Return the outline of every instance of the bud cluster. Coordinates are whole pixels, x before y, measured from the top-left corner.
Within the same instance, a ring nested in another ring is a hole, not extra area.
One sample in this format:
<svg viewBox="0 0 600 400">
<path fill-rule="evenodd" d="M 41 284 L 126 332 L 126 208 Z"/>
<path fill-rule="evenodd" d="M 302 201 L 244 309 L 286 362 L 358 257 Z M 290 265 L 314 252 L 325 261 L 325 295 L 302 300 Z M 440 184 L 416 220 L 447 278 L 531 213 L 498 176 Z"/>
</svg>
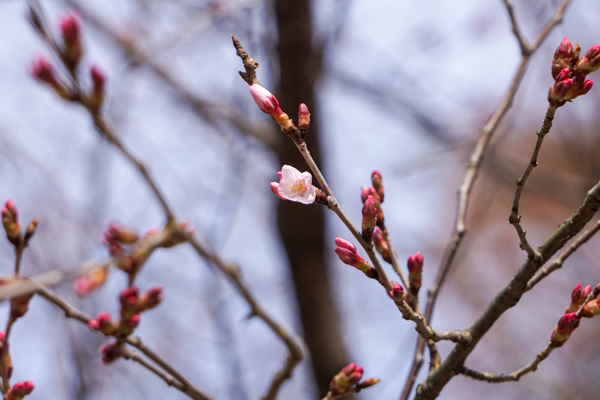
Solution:
<svg viewBox="0 0 600 400">
<path fill-rule="evenodd" d="M 378 378 L 373 378 L 360 382 L 363 375 L 363 368 L 352 363 L 345 367 L 337 374 L 334 377 L 331 381 L 329 387 L 330 394 L 333 396 L 338 396 L 353 393 L 357 393 L 361 390 L 375 385 L 381 380 Z"/>
<path fill-rule="evenodd" d="M 6 393 L 4 397 L 5 400 L 22 400 L 25 396 L 30 394 L 34 390 L 35 386 L 32 381 L 22 381 L 24 382 L 19 382 L 12 386 Z"/>
<path fill-rule="evenodd" d="M 580 58 L 581 49 L 579 43 L 574 48 L 569 39 L 564 38 L 554 54 L 551 70 L 555 83 L 549 90 L 548 100 L 551 105 L 558 107 L 590 91 L 593 85 L 592 80 L 586 80 L 586 75 L 599 69 L 600 67 L 600 45 L 593 46 L 584 57 Z"/>
<path fill-rule="evenodd" d="M 97 67 L 93 66 L 90 70 L 90 74 L 92 82 L 92 87 L 88 94 L 80 93 L 78 89 L 74 87 L 70 87 L 64 80 L 58 77 L 52 65 L 45 57 L 40 55 L 34 60 L 31 71 L 31 75 L 40 81 L 50 86 L 59 97 L 71 101 L 77 101 L 82 103 L 92 111 L 97 112 L 102 106 L 104 99 L 105 76 Z M 64 16 L 59 23 L 62 41 L 57 50 L 59 56 L 72 78 L 77 76 L 78 70 L 83 53 L 83 46 L 81 40 L 80 17 L 72 12 Z M 44 35 L 48 34 L 41 30 L 39 30 Z"/>
<path fill-rule="evenodd" d="M 365 187 L 361 187 L 361 198 L 364 205 L 370 196 L 373 198 L 374 206 L 377 212 L 376 215 L 376 226 L 381 229 L 385 229 L 384 216 L 381 204 L 384 198 L 384 188 L 382 182 L 382 178 L 381 174 L 378 170 L 374 170 L 372 174 L 372 184 L 369 188 Z"/>
<path fill-rule="evenodd" d="M 349 242 L 341 238 L 335 238 L 336 247 L 335 252 L 343 263 L 350 265 L 357 269 L 361 271 L 370 278 L 378 280 L 378 275 L 377 270 L 361 257 L 358 255 L 357 250 L 355 246 Z"/>
<path fill-rule="evenodd" d="M 571 296 L 571 303 L 563 315 L 554 329 L 551 338 L 551 343 L 556 347 L 560 347 L 567 341 L 571 334 L 579 325 L 581 317 L 585 317 L 590 318 L 600 314 L 600 299 L 593 299 L 587 302 L 586 301 L 592 291 L 592 286 L 589 285 L 583 288 L 581 283 L 578 283 L 573 290 Z M 594 298 L 599 291 L 600 285 L 594 292 Z M 580 309 L 580 317 L 577 316 Z"/>
<path fill-rule="evenodd" d="M 27 246 L 29 241 L 36 231 L 39 223 L 39 218 L 34 219 L 27 227 L 24 234 L 22 234 L 22 228 L 18 221 L 18 211 L 13 201 L 8 199 L 1 211 L 2 218 L 2 222 L 8 241 L 17 248 L 21 246 Z"/>
</svg>

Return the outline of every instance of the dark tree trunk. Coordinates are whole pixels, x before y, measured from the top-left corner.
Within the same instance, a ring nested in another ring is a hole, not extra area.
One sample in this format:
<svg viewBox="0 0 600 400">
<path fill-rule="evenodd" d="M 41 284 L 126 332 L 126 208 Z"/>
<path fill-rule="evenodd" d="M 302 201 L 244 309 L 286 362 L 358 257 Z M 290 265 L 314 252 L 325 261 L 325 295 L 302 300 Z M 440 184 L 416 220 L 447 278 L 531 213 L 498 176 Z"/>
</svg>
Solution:
<svg viewBox="0 0 600 400">
<path fill-rule="evenodd" d="M 327 249 L 333 247 L 325 245 L 325 207 L 313 205 L 309 206 L 282 200 L 279 206 L 278 220 L 280 234 L 287 253 L 292 271 L 306 344 L 310 352 L 314 374 L 321 396 L 326 392 L 329 381 L 348 362 L 341 336 L 338 311 L 334 303 L 332 290 L 328 278 Z M 278 97 L 282 109 L 296 121 L 298 107 L 300 103 L 306 103 L 311 113 L 311 125 L 307 140 L 309 150 L 319 165 L 321 166 L 318 130 L 318 115 L 315 97 L 315 82 L 321 69 L 320 58 L 312 44 L 312 25 L 310 9 L 310 0 L 275 0 L 275 8 L 279 37 L 277 48 L 280 68 L 280 79 Z M 283 164 L 289 164 L 303 171 L 308 169 L 304 160 L 292 142 L 287 140 L 278 155 Z"/>
</svg>

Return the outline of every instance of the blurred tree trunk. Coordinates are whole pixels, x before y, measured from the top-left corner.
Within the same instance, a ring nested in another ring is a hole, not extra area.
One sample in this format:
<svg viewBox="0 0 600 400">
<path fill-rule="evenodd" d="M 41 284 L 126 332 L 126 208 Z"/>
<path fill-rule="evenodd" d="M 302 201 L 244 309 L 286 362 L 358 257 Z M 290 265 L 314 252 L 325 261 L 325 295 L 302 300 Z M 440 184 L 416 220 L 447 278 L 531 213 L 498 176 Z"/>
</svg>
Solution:
<svg viewBox="0 0 600 400">
<path fill-rule="evenodd" d="M 326 252 L 325 237 L 325 208 L 321 206 L 307 206 L 283 200 L 279 205 L 278 221 L 280 234 L 287 253 L 292 271 L 304 334 L 304 338 L 310 352 L 313 370 L 320 394 L 324 394 L 332 377 L 348 362 L 340 330 L 339 317 L 328 278 L 328 269 Z M 307 139 L 308 147 L 316 161 L 320 165 L 320 152 L 318 136 L 318 116 L 315 95 L 315 83 L 321 68 L 320 58 L 312 44 L 312 24 L 310 6 L 310 0 L 275 0 L 275 8 L 279 37 L 277 46 L 280 68 L 280 82 L 277 96 L 283 109 L 296 121 L 297 111 L 300 103 L 306 103 L 311 113 L 311 124 Z M 289 164 L 301 170 L 307 170 L 305 161 L 291 141 L 287 141 L 278 154 L 283 164 Z"/>
</svg>

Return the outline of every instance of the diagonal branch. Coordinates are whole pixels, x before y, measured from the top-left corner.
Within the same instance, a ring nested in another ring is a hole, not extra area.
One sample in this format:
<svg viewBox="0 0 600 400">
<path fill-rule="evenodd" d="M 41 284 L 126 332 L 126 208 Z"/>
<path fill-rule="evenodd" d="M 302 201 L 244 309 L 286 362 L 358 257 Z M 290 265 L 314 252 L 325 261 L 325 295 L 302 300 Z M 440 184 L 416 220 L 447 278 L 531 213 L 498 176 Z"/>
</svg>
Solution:
<svg viewBox="0 0 600 400">
<path fill-rule="evenodd" d="M 435 281 L 429 291 L 425 311 L 425 317 L 427 321 L 431 321 L 437 298 L 451 268 L 452 264 L 466 231 L 465 221 L 471 192 L 478 175 L 485 153 L 492 138 L 498 130 L 501 123 L 511 107 L 526 70 L 527 66 L 532 54 L 536 51 L 552 29 L 561 22 L 565 11 L 571 0 L 563 0 L 552 18 L 544 27 L 529 47 L 530 51 L 522 55 L 521 60 L 509 89 L 504 98 L 492 116 L 482 128 L 475 148 L 470 158 L 466 174 L 458 193 L 458 204 L 454 231 L 443 256 Z M 412 366 L 403 391 L 400 397 L 401 400 L 407 400 L 409 396 L 423 361 L 422 355 L 426 344 L 423 339 L 419 337 Z"/>
</svg>

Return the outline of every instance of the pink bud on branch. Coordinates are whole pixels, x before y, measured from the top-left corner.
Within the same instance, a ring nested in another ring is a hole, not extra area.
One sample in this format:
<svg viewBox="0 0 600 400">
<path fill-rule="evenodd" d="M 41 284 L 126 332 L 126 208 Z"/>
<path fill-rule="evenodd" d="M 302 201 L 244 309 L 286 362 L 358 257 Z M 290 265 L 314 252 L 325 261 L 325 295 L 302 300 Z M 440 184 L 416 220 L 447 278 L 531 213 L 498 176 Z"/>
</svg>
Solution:
<svg viewBox="0 0 600 400">
<path fill-rule="evenodd" d="M 63 53 L 64 59 L 67 63 L 69 68 L 70 68 L 74 71 L 81 57 L 83 50 L 80 38 L 80 30 L 78 18 L 73 14 L 68 14 L 61 19 L 60 28 L 64 44 Z"/>
<path fill-rule="evenodd" d="M 401 302 L 405 300 L 405 291 L 403 287 L 398 283 L 394 281 L 391 282 L 392 286 L 392 290 L 389 292 L 389 296 L 396 302 Z"/>
<path fill-rule="evenodd" d="M 19 246 L 22 240 L 21 235 L 21 227 L 18 222 L 18 213 L 15 205 L 13 201 L 9 199 L 1 210 L 2 220 L 3 225 L 8 241 L 16 247 Z"/>
<path fill-rule="evenodd" d="M 298 202 L 304 204 L 311 204 L 315 202 L 317 189 L 312 184 L 312 175 L 308 172 L 304 172 L 300 173 L 297 169 L 288 165 L 284 165 L 278 175 L 280 178 L 280 183 L 272 182 L 271 185 L 271 191 L 281 198 L 287 200 Z"/>
<path fill-rule="evenodd" d="M 108 364 L 113 362 L 124 355 L 124 350 L 122 346 L 117 342 L 115 342 L 106 344 L 99 349 L 103 356 L 102 359 L 103 362 Z"/>
<path fill-rule="evenodd" d="M 99 331 L 108 336 L 114 334 L 117 328 L 117 326 L 112 320 L 109 314 L 105 312 L 100 312 L 96 318 L 89 321 L 88 326 L 94 330 Z"/>
<path fill-rule="evenodd" d="M 375 202 L 373 196 L 369 195 L 367 199 L 364 204 L 362 211 L 362 235 L 366 242 L 371 242 L 373 237 L 373 231 L 376 225 L 377 215 L 377 210 L 375 207 Z"/>
<path fill-rule="evenodd" d="M 19 382 L 12 386 L 7 392 L 4 397 L 5 400 L 20 400 L 31 393 L 34 390 L 35 386 L 32 381 L 25 381 L 23 382 Z"/>
<path fill-rule="evenodd" d="M 104 100 L 105 88 L 105 77 L 103 73 L 94 65 L 90 70 L 90 74 L 92 79 L 93 85 L 91 94 L 89 100 L 89 104 L 92 110 L 99 110 L 103 104 Z"/>
<path fill-rule="evenodd" d="M 567 313 L 561 317 L 557 325 L 554 329 L 551 338 L 551 344 L 557 347 L 562 346 L 567 340 L 570 336 L 572 332 L 576 329 L 579 324 L 579 321 L 576 317 L 576 313 Z"/>
<path fill-rule="evenodd" d="M 407 264 L 409 272 L 409 280 L 410 290 L 413 294 L 417 295 L 421 286 L 422 280 L 422 272 L 424 261 L 423 257 L 419 251 L 416 255 L 410 255 L 408 258 Z"/>
<path fill-rule="evenodd" d="M 384 201 L 384 188 L 382 182 L 382 177 L 381 173 L 377 170 L 374 170 L 372 174 L 372 184 L 374 189 L 378 195 L 380 200 L 380 203 Z"/>
<path fill-rule="evenodd" d="M 373 242 L 377 250 L 385 261 L 391 264 L 392 263 L 390 254 L 390 250 L 388 245 L 385 241 L 381 229 L 377 227 L 374 231 L 373 236 Z"/>
<path fill-rule="evenodd" d="M 333 378 L 330 383 L 329 390 L 334 396 L 349 392 L 352 388 L 354 386 L 359 383 L 360 379 L 362 379 L 363 372 L 363 368 L 351 363 L 345 367 L 337 374 Z"/>
<path fill-rule="evenodd" d="M 358 254 L 355 246 L 349 242 L 341 238 L 335 238 L 336 247 L 335 252 L 343 263 L 350 265 L 357 269 L 361 271 L 370 278 L 377 280 L 378 276 L 377 272 L 374 267 L 373 267 L 361 257 Z"/>
<path fill-rule="evenodd" d="M 66 88 L 63 83 L 58 80 L 55 75 L 54 70 L 51 64 L 42 56 L 38 56 L 36 60 L 34 60 L 31 71 L 31 75 L 42 82 L 47 84 L 52 87 L 57 94 L 62 98 L 66 99 L 70 99 L 70 96 Z"/>
<path fill-rule="evenodd" d="M 568 38 L 564 38 L 558 48 L 556 49 L 552 63 L 552 75 L 554 79 L 563 69 L 571 67 L 574 56 L 574 50 L 572 44 Z"/>
<path fill-rule="evenodd" d="M 280 126 L 283 131 L 287 133 L 293 126 L 291 119 L 283 112 L 279 106 L 279 103 L 275 96 L 273 95 L 266 89 L 260 85 L 255 83 L 250 86 L 251 95 L 258 106 L 263 112 L 270 115 Z"/>
<path fill-rule="evenodd" d="M 95 268 L 90 269 L 86 274 L 82 275 L 75 279 L 72 286 L 74 291 L 78 296 L 82 297 L 87 295 L 99 288 L 105 283 L 108 275 L 109 263 Z"/>
<path fill-rule="evenodd" d="M 310 122 L 310 113 L 306 104 L 302 103 L 301 103 L 299 107 L 298 125 L 298 129 L 300 132 L 303 140 L 306 135 Z"/>
</svg>

